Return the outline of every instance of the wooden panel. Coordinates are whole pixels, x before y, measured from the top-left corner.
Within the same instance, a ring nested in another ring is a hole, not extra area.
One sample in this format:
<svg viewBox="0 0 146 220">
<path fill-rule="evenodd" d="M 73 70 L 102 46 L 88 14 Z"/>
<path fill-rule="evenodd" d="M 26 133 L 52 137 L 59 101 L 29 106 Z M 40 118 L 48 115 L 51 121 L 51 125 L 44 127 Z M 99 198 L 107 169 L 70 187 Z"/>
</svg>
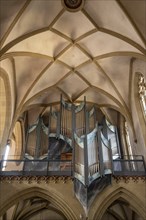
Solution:
<svg viewBox="0 0 146 220">
<path fill-rule="evenodd" d="M 72 153 L 62 153 L 61 156 L 61 160 L 72 160 Z"/>
</svg>

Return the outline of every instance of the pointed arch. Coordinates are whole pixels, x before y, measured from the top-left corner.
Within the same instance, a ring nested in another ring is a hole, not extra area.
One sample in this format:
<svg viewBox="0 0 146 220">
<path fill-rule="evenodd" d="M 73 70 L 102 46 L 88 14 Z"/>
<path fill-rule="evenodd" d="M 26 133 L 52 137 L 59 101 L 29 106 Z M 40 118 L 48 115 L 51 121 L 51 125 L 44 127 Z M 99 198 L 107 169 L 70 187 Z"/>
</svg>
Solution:
<svg viewBox="0 0 146 220">
<path fill-rule="evenodd" d="M 21 202 L 20 201 L 33 198 L 34 196 L 46 200 L 54 206 L 58 211 L 59 212 L 67 218 L 65 219 L 72 220 L 79 220 L 73 211 L 73 210 L 67 203 L 64 199 L 65 198 L 61 198 L 57 193 L 50 190 L 51 191 L 48 191 L 44 189 L 37 187 L 31 187 L 33 188 L 26 189 L 18 193 L 17 191 L 16 194 L 10 197 L 8 201 L 4 203 L 0 209 L 0 216 L 3 216 L 9 208 L 10 208 L 17 203 Z"/>
<path fill-rule="evenodd" d="M 122 187 L 117 188 L 119 189 L 113 189 L 112 193 L 108 187 L 106 190 L 105 192 L 104 190 L 104 195 L 102 196 L 100 196 L 100 201 L 97 199 L 94 203 L 89 213 L 89 219 L 97 220 L 102 220 L 102 218 L 104 214 L 110 205 L 115 201 L 121 199 L 128 203 L 129 204 L 131 209 L 135 211 L 138 215 L 144 219 L 145 217 L 145 208 L 141 200 L 134 194 L 126 189 Z"/>
</svg>

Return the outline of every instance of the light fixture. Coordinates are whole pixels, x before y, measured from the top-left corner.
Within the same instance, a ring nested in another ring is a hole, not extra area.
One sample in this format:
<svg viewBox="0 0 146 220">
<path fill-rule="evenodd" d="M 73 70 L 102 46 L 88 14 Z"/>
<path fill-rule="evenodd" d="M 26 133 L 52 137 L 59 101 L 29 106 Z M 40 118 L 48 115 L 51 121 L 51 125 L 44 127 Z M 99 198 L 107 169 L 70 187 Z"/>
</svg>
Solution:
<svg viewBox="0 0 146 220">
<path fill-rule="evenodd" d="M 2 171 L 4 171 L 6 167 L 7 161 L 8 156 L 10 148 L 10 142 L 8 139 L 5 152 L 3 160 L 4 160 L 2 167 Z"/>
</svg>

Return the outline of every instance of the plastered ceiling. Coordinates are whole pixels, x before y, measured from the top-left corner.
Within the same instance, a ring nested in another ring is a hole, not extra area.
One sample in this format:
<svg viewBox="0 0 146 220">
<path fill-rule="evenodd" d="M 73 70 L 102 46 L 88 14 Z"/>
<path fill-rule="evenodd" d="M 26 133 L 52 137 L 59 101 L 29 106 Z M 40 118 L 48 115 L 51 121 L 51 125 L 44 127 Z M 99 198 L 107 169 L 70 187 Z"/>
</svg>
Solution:
<svg viewBox="0 0 146 220">
<path fill-rule="evenodd" d="M 146 52 L 145 48 L 146 30 L 146 0 L 121 0 L 123 1 L 109 0 L 85 0 L 85 4 L 81 10 L 74 12 L 67 11 L 60 0 L 1 0 L 1 68 L 8 74 L 11 87 L 12 112 L 18 116 L 25 110 L 34 106 L 47 106 L 51 103 L 59 102 L 61 93 L 68 102 L 79 102 L 83 100 L 85 95 L 88 102 L 95 103 L 102 108 L 112 108 L 121 112 L 125 115 L 130 115 L 130 95 L 133 72 L 138 71 L 146 75 Z M 136 62 L 135 68 L 130 64 Z"/>
</svg>

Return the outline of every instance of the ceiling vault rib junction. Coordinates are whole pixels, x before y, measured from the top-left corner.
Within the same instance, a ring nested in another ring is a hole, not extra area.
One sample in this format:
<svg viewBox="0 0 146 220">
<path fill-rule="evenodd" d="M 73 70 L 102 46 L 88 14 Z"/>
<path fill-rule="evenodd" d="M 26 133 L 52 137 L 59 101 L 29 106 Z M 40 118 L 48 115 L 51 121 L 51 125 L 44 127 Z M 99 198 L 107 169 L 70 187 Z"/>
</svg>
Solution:
<svg viewBox="0 0 146 220">
<path fill-rule="evenodd" d="M 83 91 L 80 93 L 84 94 L 85 92 L 86 91 L 90 89 L 93 89 L 99 92 L 99 91 L 103 94 L 107 96 L 117 104 L 120 108 L 124 109 L 121 103 L 111 95 L 105 91 L 97 87 L 92 85 L 93 86 L 91 86 L 87 88 Z M 37 97 L 42 95 L 40 94 L 42 94 L 50 90 L 50 89 L 54 89 L 57 88 L 53 85 L 54 86 L 51 86 L 41 91 L 36 94 L 34 94 L 36 95 L 32 97 L 24 104 L 26 105 L 27 102 L 27 104 L 32 102 L 32 100 L 33 100 Z M 128 116 L 126 113 L 127 117 L 128 117 Z M 79 97 L 81 96 L 80 94 Z M 124 110 L 123 113 L 125 112 Z"/>
<path fill-rule="evenodd" d="M 89 20 L 94 26 L 97 30 L 98 32 L 99 30 L 99 26 L 98 25 L 91 17 L 87 12 L 85 9 L 83 9 L 81 10 L 83 14 L 88 18 L 86 19 L 90 19 Z"/>
<path fill-rule="evenodd" d="M 91 87 L 90 86 L 85 89 L 74 98 L 73 101 L 74 103 L 81 95 L 85 94 L 85 92 L 89 90 Z"/>
<path fill-rule="evenodd" d="M 4 60 L 8 58 L 12 58 L 16 57 L 25 56 L 33 57 L 46 59 L 49 60 L 54 61 L 54 58 L 50 56 L 43 54 L 41 54 L 33 52 L 20 51 L 18 52 L 10 52 L 3 55 L 0 59 L 0 61 Z"/>
<path fill-rule="evenodd" d="M 95 63 L 97 66 L 106 77 L 112 86 L 116 93 L 119 97 L 122 103 L 128 112 L 129 112 L 128 108 L 120 93 L 116 87 L 114 83 L 108 75 L 97 61 Z"/>
<path fill-rule="evenodd" d="M 113 82 L 108 76 L 101 66 L 99 65 L 97 61 L 96 60 L 96 64 L 103 73 L 107 75 L 106 76 L 112 85 L 115 91 L 119 97 L 125 109 L 125 111 L 127 118 L 129 121 L 131 125 L 133 131 L 134 137 L 136 137 L 136 133 L 134 127 L 132 116 L 130 113 L 129 109 L 121 95 L 116 87 Z"/>
<path fill-rule="evenodd" d="M 69 66 L 69 65 L 58 59 L 56 59 L 55 62 L 60 64 L 65 67 L 71 71 L 73 71 L 73 68 Z"/>
<path fill-rule="evenodd" d="M 23 103 L 32 89 L 38 81 L 42 76 L 48 69 L 53 63 L 54 62 L 51 62 L 48 64 L 47 65 L 40 73 L 40 75 L 39 73 L 37 77 L 28 89 L 25 95 L 24 94 L 24 99 L 22 100 L 22 104 Z"/>
<path fill-rule="evenodd" d="M 9 78 L 11 88 L 10 88 L 13 104 L 11 112 L 11 119 L 10 125 L 12 134 L 16 121 L 24 114 L 28 114 L 34 111 L 36 115 L 40 112 L 45 115 L 50 111 L 50 105 L 55 105 L 60 103 L 60 95 L 62 94 L 66 102 L 78 104 L 83 101 L 85 95 L 88 105 L 92 104 L 98 106 L 109 119 L 117 124 L 119 115 L 123 115 L 131 130 L 132 138 L 136 140 L 136 124 L 134 116 L 135 113 L 133 107 L 136 107 L 133 102 L 136 91 L 136 83 L 135 76 L 138 71 L 145 75 L 146 53 L 143 23 L 142 19 L 144 10 L 142 10 L 141 16 L 136 9 L 137 3 L 133 0 L 133 6 L 123 0 L 100 1 L 86 0 L 79 10 L 70 11 L 62 4 L 61 0 L 55 1 L 44 1 L 44 5 L 40 0 L 25 0 L 19 4 L 14 1 L 9 5 L 3 3 L 4 10 L 2 12 L 2 35 L 0 56 L 1 66 L 1 71 L 5 71 Z M 136 142 L 132 141 L 136 150 Z M 143 4 L 137 9 L 142 9 Z"/>
<path fill-rule="evenodd" d="M 74 72 L 75 71 L 80 68 L 88 64 L 92 64 L 92 60 L 90 59 L 80 64 L 74 68 Z"/>
<path fill-rule="evenodd" d="M 54 87 L 56 87 L 65 79 L 74 71 L 72 70 L 70 71 L 69 72 L 64 75 L 66 76 L 64 76 L 59 80 L 58 81 L 55 85 L 54 83 Z"/>
<path fill-rule="evenodd" d="M 92 85 L 91 87 L 86 88 L 82 94 L 86 93 L 84 92 L 86 91 L 90 88 L 94 90 L 99 92 L 100 90 L 100 92 L 108 97 L 116 103 L 119 107 L 119 108 L 123 109 L 123 113 L 125 114 L 126 113 L 121 103 L 115 98 L 113 96 L 102 89 Z M 32 97 L 28 100 L 25 102 L 26 107 L 28 104 L 29 103 L 33 102 L 31 101 L 33 100 L 37 97 L 41 96 L 44 92 L 45 93 L 51 89 L 55 89 L 56 87 L 53 86 L 55 85 L 51 86 L 39 92 Z M 128 118 L 129 118 L 128 115 L 129 114 L 126 114 Z"/>
<path fill-rule="evenodd" d="M 57 15 L 53 20 L 49 26 L 49 28 L 52 28 L 53 26 L 62 15 L 65 11 L 64 7 Z"/>
<path fill-rule="evenodd" d="M 61 32 L 55 29 L 56 28 L 52 28 L 49 30 L 56 34 L 68 41 L 72 44 L 73 44 L 73 40 L 72 39 Z"/>
<path fill-rule="evenodd" d="M 24 96 L 24 97 L 21 103 L 23 103 L 26 98 L 34 86 L 46 71 L 55 61 L 56 60 L 53 61 L 48 64 L 47 65 L 40 73 L 38 76 L 29 88 Z M 67 50 L 71 45 L 68 45 L 67 47 L 63 49 L 63 52 Z M 61 50 L 60 55 L 59 53 L 55 59 L 58 59 L 56 58 L 62 55 L 62 51 Z M 21 104 L 20 105 L 21 107 Z"/>
<path fill-rule="evenodd" d="M 13 28 L 23 13 L 32 0 L 27 0 L 16 16 L 12 22 L 6 33 L 4 35 L 2 39 L 1 40 L 1 44 L 0 42 L 1 46 L 2 47 L 5 41 Z"/>
<path fill-rule="evenodd" d="M 26 106 L 30 103 L 36 98 L 40 96 L 44 93 L 48 93 L 47 92 L 52 89 L 57 89 L 53 86 L 55 85 L 51 86 L 47 88 L 46 88 L 43 90 L 39 92 L 25 102 L 23 104 L 20 109 L 17 109 L 17 111 L 20 110 L 18 111 L 22 113 L 22 111 L 24 107 L 25 106 Z M 14 119 L 17 120 L 17 118 Z"/>
<path fill-rule="evenodd" d="M 111 30 L 105 29 L 107 28 L 100 27 L 98 26 L 87 12 L 85 9 L 82 9 L 82 11 L 85 15 L 95 27 L 96 29 L 97 27 L 97 30 L 102 32 L 105 33 L 109 34 L 122 40 L 128 43 L 129 44 L 130 44 L 136 48 L 143 53 L 146 54 L 146 50 L 137 43 L 129 38 L 123 35 Z"/>
<path fill-rule="evenodd" d="M 85 50 L 82 48 L 84 47 L 82 47 L 78 44 L 75 45 L 87 56 L 90 60 L 93 60 L 92 56 Z"/>
<path fill-rule="evenodd" d="M 60 94 L 64 94 L 64 95 L 67 99 L 68 101 L 72 103 L 72 98 L 70 98 L 66 92 L 59 87 L 57 85 L 56 88 L 62 93 Z"/>
<path fill-rule="evenodd" d="M 146 56 L 145 55 L 134 52 L 126 51 L 118 51 L 114 52 L 110 52 L 102 55 L 99 55 L 93 58 L 94 60 L 98 60 L 110 57 L 117 56 L 131 56 L 135 58 L 137 58 L 141 60 L 146 61 Z"/>
<path fill-rule="evenodd" d="M 10 42 L 5 46 L 2 49 L 0 53 L 0 57 L 1 56 L 5 53 L 11 48 L 15 45 L 23 41 L 24 40 L 36 35 L 40 33 L 41 33 L 51 30 L 51 29 L 54 24 L 60 17 L 64 12 L 64 10 L 63 8 L 53 20 L 51 23 L 48 27 L 44 27 L 40 29 L 36 30 L 33 31 L 28 33 L 24 34 L 21 36 L 15 39 Z M 31 1 L 33 0 L 29 0 L 27 1 Z"/>
<path fill-rule="evenodd" d="M 108 97 L 116 103 L 119 107 L 119 109 L 122 109 L 120 111 L 126 118 L 130 123 L 133 131 L 134 133 L 133 121 L 131 116 L 129 110 L 125 109 L 123 105 L 115 98 L 110 94 L 105 91 L 101 89 L 96 87 L 97 86 L 91 86 L 91 89 L 94 89 L 95 91 L 99 91 L 103 93 L 104 95 Z"/>
<path fill-rule="evenodd" d="M 30 92 L 36 83 L 44 73 L 53 63 L 54 62 L 49 62 L 51 63 L 47 64 L 47 66 L 42 70 L 38 76 L 34 81 L 35 82 L 32 82 L 31 86 L 30 86 L 25 94 L 22 99 L 18 107 L 17 108 L 17 109 L 15 113 L 14 119 L 12 124 L 12 128 L 11 128 L 12 130 L 14 126 L 16 121 L 17 121 L 17 120 L 19 113 L 20 112 L 24 102 Z"/>
<path fill-rule="evenodd" d="M 78 37 L 74 40 L 74 44 L 78 43 L 78 42 L 87 37 L 97 32 L 98 31 L 97 28 L 95 28 L 91 30 Z"/>
<path fill-rule="evenodd" d="M 99 32 L 100 30 L 101 32 L 109 34 L 122 40 L 136 48 L 142 53 L 145 55 L 146 55 L 146 51 L 145 48 L 142 47 L 142 46 L 131 39 L 123 35 L 111 30 L 109 30 L 105 28 L 101 28 L 103 27 L 99 28 Z"/>
<path fill-rule="evenodd" d="M 55 58 L 54 56 L 54 60 L 56 60 L 69 49 L 71 48 L 72 44 L 71 43 L 65 47 Z"/>
<path fill-rule="evenodd" d="M 19 43 L 31 37 L 36 35 L 50 30 L 50 27 L 47 27 L 43 28 L 36 30 L 33 31 L 25 34 L 13 40 L 3 47 L 0 53 L 0 56 L 3 56 L 4 52 L 5 53 L 14 46 Z"/>
<path fill-rule="evenodd" d="M 75 70 L 74 73 L 75 73 L 87 84 L 90 88 L 92 86 L 91 83 L 82 76 L 79 71 Z"/>
<path fill-rule="evenodd" d="M 133 19 L 131 17 L 127 10 L 125 8 L 119 0 L 115 0 L 125 14 L 129 20 L 136 31 L 144 44 L 146 47 L 146 41 L 140 31 Z"/>
<path fill-rule="evenodd" d="M 134 52 L 126 51 L 118 51 L 114 52 L 111 52 L 100 55 L 97 56 L 92 59 L 94 60 L 98 60 L 110 57 L 117 56 L 133 56 L 131 57 L 139 59 L 145 61 L 146 61 L 146 57 L 145 55 Z M 11 58 L 21 56 L 26 56 L 42 58 L 47 59 L 53 61 L 54 61 L 54 58 L 50 56 L 43 54 L 36 53 L 32 52 L 20 51 L 18 52 L 11 52 L 7 53 L 0 57 L 0 61 L 2 61 L 8 58 Z M 87 60 L 89 61 L 85 61 L 85 63 L 88 62 L 92 62 L 92 60 Z M 58 62 L 62 62 L 63 64 L 63 62 L 59 60 L 55 60 Z M 80 65 L 82 65 L 81 63 Z"/>
<path fill-rule="evenodd" d="M 96 91 L 99 91 L 104 95 L 108 97 L 112 100 L 120 107 L 123 109 L 124 109 L 124 107 L 121 103 L 121 102 L 118 101 L 114 96 L 102 89 L 98 87 L 92 85 L 91 88 L 92 89 Z M 128 114 L 127 115 L 128 117 Z"/>
</svg>

